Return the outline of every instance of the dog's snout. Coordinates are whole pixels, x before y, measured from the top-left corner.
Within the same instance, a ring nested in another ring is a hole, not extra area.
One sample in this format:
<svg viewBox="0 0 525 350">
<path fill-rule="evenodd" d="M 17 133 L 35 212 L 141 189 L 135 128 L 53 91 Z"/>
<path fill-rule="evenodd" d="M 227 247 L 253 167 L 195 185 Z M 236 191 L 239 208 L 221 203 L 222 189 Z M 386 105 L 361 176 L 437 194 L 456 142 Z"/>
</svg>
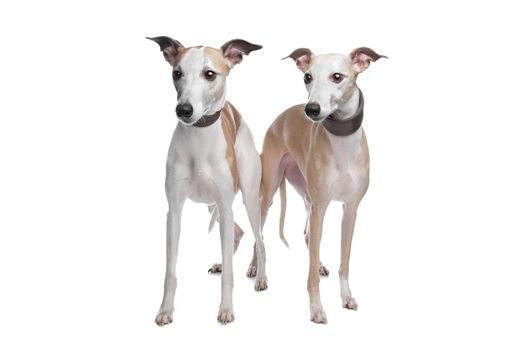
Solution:
<svg viewBox="0 0 525 350">
<path fill-rule="evenodd" d="M 321 109 L 319 104 L 317 103 L 307 103 L 305 107 L 305 111 L 306 115 L 310 117 L 314 117 L 314 118 L 319 116 Z"/>
<path fill-rule="evenodd" d="M 193 108 L 191 104 L 187 103 L 185 103 L 177 105 L 176 109 L 176 113 L 178 117 L 187 119 L 191 117 L 193 113 Z"/>
</svg>

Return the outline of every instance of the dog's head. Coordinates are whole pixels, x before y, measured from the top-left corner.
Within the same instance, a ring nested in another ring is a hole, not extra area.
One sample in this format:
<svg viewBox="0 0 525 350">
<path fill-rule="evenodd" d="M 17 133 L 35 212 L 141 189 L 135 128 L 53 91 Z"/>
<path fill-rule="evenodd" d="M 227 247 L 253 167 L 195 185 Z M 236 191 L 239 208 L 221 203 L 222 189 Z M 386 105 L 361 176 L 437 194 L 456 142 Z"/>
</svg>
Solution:
<svg viewBox="0 0 525 350">
<path fill-rule="evenodd" d="M 308 48 L 298 48 L 285 58 L 291 58 L 295 61 L 297 66 L 304 74 L 304 82 L 309 94 L 309 98 L 305 108 L 305 113 L 313 122 L 320 122 L 330 115 L 336 113 L 344 114 L 345 105 L 350 99 L 357 89 L 355 82 L 358 75 L 369 67 L 370 63 L 382 57 L 387 57 L 378 54 L 369 48 L 361 47 L 352 51 L 350 55 L 332 54 L 328 54 L 315 56 Z"/>
<path fill-rule="evenodd" d="M 172 67 L 172 77 L 178 96 L 177 100 L 176 113 L 180 121 L 187 125 L 192 125 L 203 116 L 215 113 L 223 107 L 226 97 L 226 78 L 233 67 L 242 61 L 243 55 L 247 55 L 252 51 L 260 49 L 263 47 L 240 39 L 230 40 L 219 49 L 200 46 L 186 48 L 178 41 L 165 36 L 149 38 L 159 45 L 165 59 Z"/>
</svg>

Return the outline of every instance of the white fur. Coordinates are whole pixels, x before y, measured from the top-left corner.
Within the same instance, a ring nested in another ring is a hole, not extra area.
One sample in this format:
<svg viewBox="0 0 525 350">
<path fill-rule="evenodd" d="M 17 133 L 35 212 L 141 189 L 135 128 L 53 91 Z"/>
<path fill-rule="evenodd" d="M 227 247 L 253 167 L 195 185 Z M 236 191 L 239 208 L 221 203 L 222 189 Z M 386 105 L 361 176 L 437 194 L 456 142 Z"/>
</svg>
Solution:
<svg viewBox="0 0 525 350">
<path fill-rule="evenodd" d="M 183 77 L 174 83 L 178 93 L 178 104 L 187 103 L 192 104 L 193 110 L 193 114 L 191 118 L 187 123 L 192 124 L 205 115 L 213 114 L 224 106 L 226 99 L 226 77 L 218 74 L 215 80 L 211 82 L 204 79 L 202 75 L 204 71 L 209 70 L 217 72 L 219 68 L 214 66 L 212 61 L 205 54 L 202 48 L 191 48 L 181 60 L 175 68 L 183 72 Z M 216 99 L 211 98 L 217 90 L 220 90 L 220 98 Z"/>
<path fill-rule="evenodd" d="M 173 134 L 169 150 L 166 169 L 166 192 L 169 208 L 167 219 L 167 261 L 163 300 L 155 322 L 160 326 L 170 323 L 173 318 L 174 297 L 177 284 L 176 269 L 182 208 L 186 199 L 217 206 L 219 215 L 222 255 L 222 264 L 221 301 L 217 320 L 222 323 L 232 322 L 234 318 L 232 298 L 233 282 L 232 260 L 234 249 L 234 226 L 232 203 L 235 195 L 231 170 L 226 157 L 227 146 L 220 119 L 208 127 L 196 127 L 179 122 Z M 257 246 L 258 265 L 255 290 L 267 289 L 264 249 L 260 231 L 260 215 L 259 192 L 261 176 L 261 163 L 250 132 L 246 124 L 242 121 L 236 138 L 235 151 L 239 177 L 239 184 Z M 179 62 L 179 68 L 184 72 L 184 76 L 176 82 L 179 103 L 191 103 L 195 109 L 190 125 L 203 115 L 212 113 L 223 108 L 225 101 L 225 82 L 208 82 L 201 76 L 204 69 L 213 69 L 211 61 L 206 58 L 202 50 L 194 48 Z M 212 93 L 215 85 L 224 90 L 217 94 Z M 219 99 L 209 96 L 211 92 L 213 96 L 220 95 Z M 218 76 L 217 79 L 226 79 Z"/>
<path fill-rule="evenodd" d="M 314 56 L 310 65 L 306 72 L 310 74 L 313 78 L 311 83 L 306 85 L 309 95 L 308 103 L 317 103 L 321 106 L 320 118 L 324 118 L 335 112 L 343 103 L 347 103 L 352 101 L 343 101 L 343 96 L 346 90 L 353 88 L 354 82 L 352 75 L 350 73 L 351 62 L 349 57 L 341 54 L 326 54 L 324 55 Z M 334 73 L 342 73 L 345 77 L 341 82 L 337 84 L 330 80 L 330 76 Z"/>
</svg>

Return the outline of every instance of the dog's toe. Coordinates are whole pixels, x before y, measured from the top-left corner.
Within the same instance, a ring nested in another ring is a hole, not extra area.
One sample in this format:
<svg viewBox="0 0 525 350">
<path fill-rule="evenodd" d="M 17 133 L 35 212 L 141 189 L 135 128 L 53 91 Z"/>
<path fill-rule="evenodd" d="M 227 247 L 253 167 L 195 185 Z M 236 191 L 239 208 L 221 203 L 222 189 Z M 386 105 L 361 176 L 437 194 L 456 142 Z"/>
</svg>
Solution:
<svg viewBox="0 0 525 350">
<path fill-rule="evenodd" d="M 322 307 L 317 307 L 312 309 L 311 310 L 311 318 L 309 319 L 315 323 L 319 323 L 326 324 L 327 322 L 326 314 L 325 313 Z"/>
<path fill-rule="evenodd" d="M 161 310 L 156 317 L 155 322 L 157 325 L 162 327 L 163 326 L 169 324 L 173 321 L 173 310 Z"/>
<path fill-rule="evenodd" d="M 218 315 L 217 317 L 217 321 L 222 324 L 227 324 L 233 322 L 235 318 L 232 310 L 220 310 Z"/>
<path fill-rule="evenodd" d="M 268 287 L 268 285 L 267 278 L 258 278 L 255 283 L 255 290 L 258 291 L 262 291 L 267 289 Z"/>
<path fill-rule="evenodd" d="M 357 311 L 358 307 L 358 305 L 356 301 L 353 297 L 349 296 L 346 296 L 342 297 L 342 304 L 343 308 L 347 308 L 348 309 Z"/>
<path fill-rule="evenodd" d="M 222 272 L 222 264 L 214 264 L 208 271 L 208 273 L 215 274 L 223 273 Z"/>
<path fill-rule="evenodd" d="M 320 276 L 329 276 L 329 271 L 322 263 L 319 268 L 319 272 Z"/>
<path fill-rule="evenodd" d="M 256 277 L 257 273 L 257 267 L 255 265 L 251 265 L 251 263 L 246 273 L 247 277 L 251 278 Z"/>
</svg>

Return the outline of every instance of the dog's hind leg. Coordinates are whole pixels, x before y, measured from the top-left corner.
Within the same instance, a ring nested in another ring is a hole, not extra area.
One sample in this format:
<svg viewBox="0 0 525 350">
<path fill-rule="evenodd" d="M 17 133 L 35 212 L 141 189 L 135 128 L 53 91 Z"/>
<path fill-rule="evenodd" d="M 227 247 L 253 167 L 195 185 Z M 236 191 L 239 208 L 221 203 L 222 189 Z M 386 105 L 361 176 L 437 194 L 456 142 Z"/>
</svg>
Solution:
<svg viewBox="0 0 525 350">
<path fill-rule="evenodd" d="M 234 255 L 237 250 L 240 242 L 244 234 L 244 232 L 240 226 L 234 221 Z M 216 205 L 209 205 L 208 208 L 209 212 L 212 213 L 212 216 L 210 224 L 209 231 L 212 231 L 215 221 L 219 221 L 219 217 Z M 207 272 L 214 274 L 222 272 L 222 263 L 214 263 Z"/>
</svg>

